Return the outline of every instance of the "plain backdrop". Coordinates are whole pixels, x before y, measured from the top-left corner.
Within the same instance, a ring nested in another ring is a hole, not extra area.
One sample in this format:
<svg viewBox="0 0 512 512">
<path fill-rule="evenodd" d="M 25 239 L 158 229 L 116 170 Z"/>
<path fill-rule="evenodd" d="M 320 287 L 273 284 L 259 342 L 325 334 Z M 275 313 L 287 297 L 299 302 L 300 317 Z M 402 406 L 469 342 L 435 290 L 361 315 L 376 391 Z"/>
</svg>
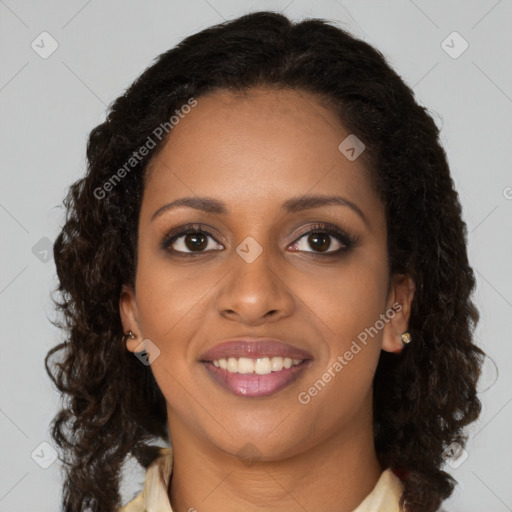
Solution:
<svg viewBox="0 0 512 512">
<path fill-rule="evenodd" d="M 461 464 L 446 468 L 460 483 L 445 507 L 452 512 L 504 512 L 512 510 L 511 462 L 512 390 L 512 322 L 511 235 L 512 189 L 511 156 L 512 128 L 512 4 L 511 0 L 433 1 L 420 0 L 366 1 L 300 0 L 266 1 L 204 0 L 177 1 L 89 0 L 0 0 L 0 154 L 1 176 L 0 199 L 1 246 L 0 303 L 1 374 L 0 427 L 0 512 L 53 512 L 59 509 L 61 477 L 58 461 L 53 463 L 49 424 L 60 404 L 42 365 L 45 353 L 63 337 L 49 321 L 53 314 L 49 293 L 57 285 L 51 247 L 64 218 L 61 203 L 68 186 L 82 175 L 85 169 L 85 145 L 89 131 L 104 119 L 106 108 L 156 57 L 188 35 L 219 22 L 251 11 L 267 9 L 282 11 L 293 19 L 316 17 L 330 19 L 380 49 L 415 92 L 418 101 L 429 108 L 442 130 L 442 139 L 463 206 L 468 232 L 469 254 L 478 282 L 475 299 L 482 315 L 477 331 L 477 341 L 489 355 L 481 384 L 482 416 L 470 429 L 470 439 Z M 141 489 L 144 474 L 132 464 L 128 464 L 122 493 L 125 502 Z"/>
</svg>

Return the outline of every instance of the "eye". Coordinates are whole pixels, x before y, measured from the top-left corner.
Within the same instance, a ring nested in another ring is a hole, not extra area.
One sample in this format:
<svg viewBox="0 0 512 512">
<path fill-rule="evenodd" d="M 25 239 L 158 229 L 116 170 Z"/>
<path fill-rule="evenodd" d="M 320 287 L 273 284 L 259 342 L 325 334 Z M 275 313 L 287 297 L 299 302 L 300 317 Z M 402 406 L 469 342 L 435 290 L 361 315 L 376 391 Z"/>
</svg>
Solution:
<svg viewBox="0 0 512 512">
<path fill-rule="evenodd" d="M 216 250 L 220 250 L 224 247 L 217 242 L 210 233 L 204 230 L 199 226 L 190 226 L 190 227 L 183 229 L 183 227 L 178 230 L 173 231 L 166 236 L 162 243 L 162 248 L 163 248 L 172 252 L 188 254 L 196 253 L 200 254 L 209 251 Z"/>
<path fill-rule="evenodd" d="M 334 226 L 329 224 L 317 224 L 306 232 L 295 242 L 290 247 L 294 250 L 304 252 L 312 252 L 321 255 L 329 256 L 348 251 L 355 242 L 345 232 Z M 313 251 L 308 250 L 308 247 L 313 248 Z"/>
</svg>

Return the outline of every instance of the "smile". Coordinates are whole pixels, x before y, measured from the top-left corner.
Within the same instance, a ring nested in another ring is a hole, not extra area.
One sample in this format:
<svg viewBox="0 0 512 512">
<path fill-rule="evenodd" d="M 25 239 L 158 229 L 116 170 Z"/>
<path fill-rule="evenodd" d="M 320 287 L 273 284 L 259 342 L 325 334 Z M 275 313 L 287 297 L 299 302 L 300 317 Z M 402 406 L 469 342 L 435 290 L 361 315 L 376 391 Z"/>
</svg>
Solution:
<svg viewBox="0 0 512 512">
<path fill-rule="evenodd" d="M 278 357 L 266 357 L 255 359 L 242 357 L 237 359 L 232 357 L 202 363 L 212 380 L 231 393 L 239 396 L 257 398 L 270 396 L 287 387 L 297 380 L 300 375 L 310 366 L 311 361 Z"/>
<path fill-rule="evenodd" d="M 313 357 L 308 351 L 275 338 L 251 338 L 246 336 L 242 338 L 227 340 L 214 346 L 200 356 L 199 360 L 214 383 L 234 395 L 246 397 L 257 398 L 270 396 L 291 385 L 311 365 Z"/>
</svg>

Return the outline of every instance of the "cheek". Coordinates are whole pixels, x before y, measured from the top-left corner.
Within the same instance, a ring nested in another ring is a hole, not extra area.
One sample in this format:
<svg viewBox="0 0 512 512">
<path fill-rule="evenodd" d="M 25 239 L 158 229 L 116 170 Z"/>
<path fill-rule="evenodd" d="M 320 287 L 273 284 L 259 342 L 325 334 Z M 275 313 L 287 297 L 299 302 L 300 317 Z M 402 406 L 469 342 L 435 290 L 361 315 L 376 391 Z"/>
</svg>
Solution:
<svg viewBox="0 0 512 512">
<path fill-rule="evenodd" d="M 296 278 L 292 288 L 299 294 L 301 300 L 310 308 L 319 320 L 318 324 L 323 326 L 326 336 L 337 349 L 341 350 L 366 329 L 374 325 L 384 311 L 387 297 L 388 279 L 385 255 L 379 258 L 376 253 L 370 256 L 366 253 L 360 252 L 352 255 L 339 266 L 332 269 L 302 275 Z"/>
<path fill-rule="evenodd" d="M 183 391 L 190 386 L 189 363 L 190 348 L 188 342 L 193 337 L 199 321 L 198 314 L 206 297 L 204 292 L 213 285 L 215 280 L 210 284 L 206 275 L 204 280 L 191 277 L 179 271 L 170 271 L 170 265 L 163 258 L 147 257 L 142 253 L 138 263 L 136 288 L 137 292 L 138 322 L 144 338 L 148 339 L 158 347 L 158 355 L 151 364 L 151 369 L 158 386 L 164 395 L 167 402 L 176 405 L 181 403 L 184 415 L 186 411 L 187 394 Z"/>
<path fill-rule="evenodd" d="M 174 339 L 186 330 L 188 325 L 187 319 L 195 318 L 208 299 L 208 291 L 213 289 L 219 280 L 219 271 L 205 272 L 198 275 L 197 267 L 190 266 L 174 267 L 164 257 L 146 254 L 142 251 L 137 270 L 137 280 L 136 285 L 139 316 L 139 324 L 145 336 L 165 343 L 167 340 Z"/>
<path fill-rule="evenodd" d="M 373 379 L 381 351 L 382 329 L 373 330 L 384 310 L 387 289 L 386 268 L 375 260 L 373 266 L 363 265 L 355 265 L 345 272 L 338 272 L 323 282 L 322 286 L 309 288 L 310 295 L 315 297 L 314 314 L 322 320 L 317 322 L 325 341 L 314 371 L 309 379 L 301 386 L 297 400 L 304 407 L 311 407 L 311 414 L 318 418 L 317 428 L 328 429 L 331 424 L 345 425 L 366 406 L 370 408 Z"/>
<path fill-rule="evenodd" d="M 304 297 L 311 297 L 306 302 L 310 309 L 314 313 L 313 317 L 325 340 L 324 350 L 320 350 L 320 358 L 315 378 L 320 380 L 316 388 L 323 390 L 323 385 L 330 390 L 323 399 L 335 403 L 357 403 L 370 388 L 381 351 L 382 330 L 385 324 L 380 318 L 385 311 L 388 282 L 386 262 L 384 255 L 380 258 L 375 254 L 369 257 L 364 254 L 357 255 L 343 266 L 337 269 L 327 277 L 314 280 L 303 278 Z"/>
</svg>

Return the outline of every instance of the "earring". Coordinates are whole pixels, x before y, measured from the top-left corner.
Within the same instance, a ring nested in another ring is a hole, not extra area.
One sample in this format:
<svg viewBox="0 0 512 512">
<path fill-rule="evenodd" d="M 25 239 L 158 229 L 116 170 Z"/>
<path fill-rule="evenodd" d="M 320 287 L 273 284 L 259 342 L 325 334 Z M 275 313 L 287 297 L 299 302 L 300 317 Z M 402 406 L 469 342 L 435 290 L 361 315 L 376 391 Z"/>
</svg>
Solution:
<svg viewBox="0 0 512 512">
<path fill-rule="evenodd" d="M 409 344 L 411 341 L 411 336 L 409 332 L 405 332 L 401 335 L 401 339 L 404 345 Z"/>
<path fill-rule="evenodd" d="M 131 339 L 135 339 L 136 337 L 130 329 L 128 332 L 129 333 L 124 334 L 122 338 L 122 342 L 125 343 L 127 338 L 129 337 Z"/>
</svg>

